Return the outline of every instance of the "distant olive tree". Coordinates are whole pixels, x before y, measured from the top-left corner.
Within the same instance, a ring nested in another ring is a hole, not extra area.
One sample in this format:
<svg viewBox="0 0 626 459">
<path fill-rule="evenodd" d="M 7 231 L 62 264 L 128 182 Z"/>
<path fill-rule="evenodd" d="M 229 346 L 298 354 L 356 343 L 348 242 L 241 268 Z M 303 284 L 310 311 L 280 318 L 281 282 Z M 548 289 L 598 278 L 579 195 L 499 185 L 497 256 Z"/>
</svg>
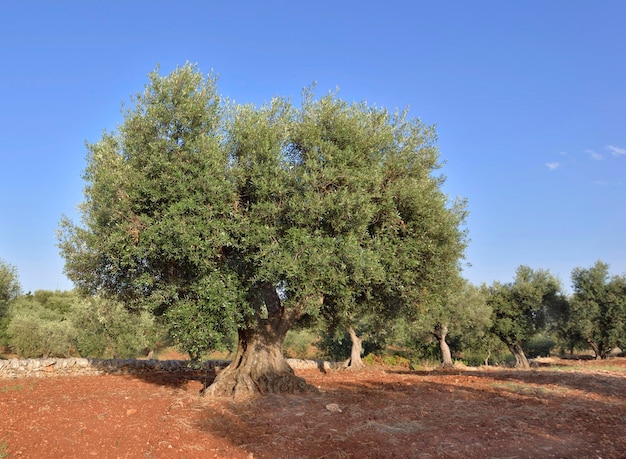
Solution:
<svg viewBox="0 0 626 459">
<path fill-rule="evenodd" d="M 574 268 L 571 277 L 574 291 L 570 303 L 570 309 L 567 314 L 569 326 L 567 331 L 579 341 L 583 342 L 593 350 L 597 359 L 603 359 L 607 358 L 612 349 L 626 345 L 626 276 L 609 276 L 609 264 L 599 261 L 589 269 Z"/>
<path fill-rule="evenodd" d="M 78 296 L 70 292 L 58 292 L 38 291 L 33 295 L 23 295 L 12 302 L 9 308 L 7 329 L 8 343 L 14 353 L 26 358 L 53 357 L 67 357 L 71 355 L 73 345 L 77 332 L 71 319 L 72 308 Z"/>
<path fill-rule="evenodd" d="M 17 271 L 15 267 L 0 259 L 0 346 L 7 344 L 7 339 L 6 330 L 8 323 L 8 311 L 9 303 L 20 295 L 21 295 L 21 286 L 19 282 Z"/>
<path fill-rule="evenodd" d="M 75 342 L 77 350 L 82 357 L 107 358 L 134 358 L 149 349 L 153 349 L 164 334 L 152 315 L 142 312 L 130 312 L 121 303 L 108 299 L 97 297 L 89 297 L 81 300 L 76 307 L 72 316 L 72 321 L 76 328 Z"/>
<path fill-rule="evenodd" d="M 25 358 L 54 357 L 67 357 L 77 354 L 83 357 L 106 358 L 133 358 L 148 349 L 152 349 L 163 336 L 162 328 L 155 323 L 154 317 L 146 313 L 128 311 L 121 303 L 97 297 L 82 297 L 76 292 L 69 292 L 38 290 L 33 294 L 23 295 L 12 301 L 8 311 L 7 340 L 13 352 Z"/>
<path fill-rule="evenodd" d="M 495 283 L 487 289 L 487 304 L 492 308 L 492 325 L 491 330 L 508 348 L 515 358 L 516 367 L 529 368 L 530 366 L 522 345 L 544 327 L 549 304 L 560 299 L 560 282 L 549 271 L 541 270 L 533 270 L 526 266 L 519 266 L 516 272 L 515 282 L 505 284 Z"/>
</svg>

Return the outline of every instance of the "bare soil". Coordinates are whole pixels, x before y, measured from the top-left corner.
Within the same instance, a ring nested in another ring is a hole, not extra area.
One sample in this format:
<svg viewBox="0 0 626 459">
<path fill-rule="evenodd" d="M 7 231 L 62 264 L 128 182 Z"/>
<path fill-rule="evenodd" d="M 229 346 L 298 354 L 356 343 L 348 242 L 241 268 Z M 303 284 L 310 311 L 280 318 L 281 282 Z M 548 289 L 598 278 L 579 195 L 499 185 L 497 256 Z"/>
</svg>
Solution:
<svg viewBox="0 0 626 459">
<path fill-rule="evenodd" d="M 305 370 L 296 372 L 320 390 L 316 394 L 269 396 L 237 403 L 203 397 L 198 394 L 213 375 L 113 375 L 35 378 L 0 381 L 0 457 L 29 458 L 329 458 L 626 458 L 626 358 L 616 358 L 601 362 L 552 359 L 542 361 L 543 366 L 527 371 L 483 367 L 420 371 L 386 368 L 369 368 L 360 372 Z"/>
</svg>

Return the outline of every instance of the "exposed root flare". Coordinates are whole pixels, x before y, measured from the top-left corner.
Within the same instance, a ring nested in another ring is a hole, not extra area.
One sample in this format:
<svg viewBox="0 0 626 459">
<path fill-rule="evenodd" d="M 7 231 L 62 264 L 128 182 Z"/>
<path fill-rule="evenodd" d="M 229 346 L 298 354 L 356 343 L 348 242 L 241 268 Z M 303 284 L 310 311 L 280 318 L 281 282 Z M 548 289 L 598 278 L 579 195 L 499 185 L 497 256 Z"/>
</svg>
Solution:
<svg viewBox="0 0 626 459">
<path fill-rule="evenodd" d="M 203 390 L 203 394 L 210 397 L 225 397 L 237 399 L 244 399 L 261 395 L 274 394 L 292 394 L 297 393 L 318 392 L 315 387 L 307 383 L 304 379 L 292 374 L 263 374 L 254 379 L 248 374 L 242 374 L 242 372 L 236 370 L 226 374 L 220 373 L 212 385 Z"/>
</svg>

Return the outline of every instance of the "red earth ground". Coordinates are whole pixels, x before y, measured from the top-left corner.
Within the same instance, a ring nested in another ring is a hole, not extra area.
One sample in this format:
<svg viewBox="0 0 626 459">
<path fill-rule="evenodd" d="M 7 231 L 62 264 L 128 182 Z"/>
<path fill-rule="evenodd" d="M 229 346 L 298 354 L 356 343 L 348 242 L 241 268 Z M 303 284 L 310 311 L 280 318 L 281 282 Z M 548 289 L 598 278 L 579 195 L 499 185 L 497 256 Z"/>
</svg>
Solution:
<svg viewBox="0 0 626 459">
<path fill-rule="evenodd" d="M 604 362 L 549 359 L 542 366 L 528 371 L 483 367 L 410 371 L 405 369 L 371 368 L 361 371 L 338 371 L 300 370 L 296 372 L 320 390 L 316 393 L 300 395 L 271 395 L 243 402 L 209 399 L 198 395 L 210 375 L 116 375 L 57 377 L 0 380 L 0 458 L 292 458 L 626 458 L 626 358 L 614 358 Z"/>
</svg>

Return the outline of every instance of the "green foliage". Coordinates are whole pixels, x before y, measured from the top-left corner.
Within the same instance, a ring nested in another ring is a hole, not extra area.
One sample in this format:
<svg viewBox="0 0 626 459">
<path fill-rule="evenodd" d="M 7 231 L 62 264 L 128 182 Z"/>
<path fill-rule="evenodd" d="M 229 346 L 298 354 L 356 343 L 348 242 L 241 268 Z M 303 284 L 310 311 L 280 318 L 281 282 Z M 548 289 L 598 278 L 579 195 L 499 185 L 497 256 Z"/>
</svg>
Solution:
<svg viewBox="0 0 626 459">
<path fill-rule="evenodd" d="M 10 302 L 21 295 L 21 285 L 20 285 L 16 268 L 0 259 L 0 346 L 7 344 L 8 340 L 7 331 L 8 321 L 9 323 L 8 311 Z"/>
<path fill-rule="evenodd" d="M 0 258 L 0 304 L 8 302 L 18 297 L 21 293 L 21 288 L 18 277 L 17 269 L 4 261 Z"/>
<path fill-rule="evenodd" d="M 363 358 L 363 362 L 367 365 L 382 365 L 391 367 L 395 367 L 410 368 L 411 364 L 411 360 L 401 355 L 397 354 L 392 354 L 390 355 L 382 353 L 369 353 Z"/>
<path fill-rule="evenodd" d="M 549 303 L 546 310 L 547 322 L 546 331 L 550 332 L 554 338 L 555 346 L 558 346 L 563 353 L 566 349 L 572 352 L 581 345 L 588 346 L 583 341 L 573 325 L 572 314 L 571 299 L 562 294 L 553 301 Z"/>
<path fill-rule="evenodd" d="M 318 343 L 319 338 L 313 330 L 307 329 L 291 329 L 286 335 L 284 343 L 284 353 L 286 357 L 293 358 L 299 358 L 303 359 L 308 358 L 317 358 L 315 347 Z"/>
<path fill-rule="evenodd" d="M 609 276 L 609 266 L 599 260 L 594 266 L 588 269 L 578 268 L 574 269 L 572 273 L 573 295 L 570 301 L 570 309 L 568 313 L 568 330 L 579 342 L 583 342 L 593 349 L 597 358 L 606 358 L 612 349 L 617 346 L 622 347 L 626 344 L 626 276 Z"/>
<path fill-rule="evenodd" d="M 80 355 L 84 357 L 101 358 L 134 358 L 149 349 L 154 349 L 157 343 L 163 336 L 152 315 L 145 312 L 130 312 L 121 304 L 112 300 L 98 297 L 82 299 L 77 305 L 73 314 L 72 319 L 77 331 L 75 338 L 76 347 Z"/>
<path fill-rule="evenodd" d="M 329 328 L 323 328 L 320 332 L 320 340 L 318 346 L 324 358 L 333 361 L 342 361 L 348 359 L 351 355 L 352 342 L 348 332 L 344 327 L 331 327 Z M 357 335 L 362 338 L 363 354 L 366 355 L 379 352 L 383 349 L 386 341 L 386 337 L 383 329 L 372 329 L 371 324 L 361 322 L 360 327 L 357 331 Z"/>
<path fill-rule="evenodd" d="M 71 312 L 77 297 L 70 292 L 58 292 L 38 291 L 33 295 L 27 295 L 20 297 L 11 303 L 9 310 L 9 322 L 7 327 L 8 343 L 14 352 L 26 358 L 51 357 L 70 357 L 74 340 L 77 335 L 77 331 L 71 319 Z"/>
<path fill-rule="evenodd" d="M 507 284 L 494 283 L 487 291 L 487 303 L 492 309 L 492 332 L 497 336 L 508 346 L 520 343 L 527 340 L 544 327 L 549 304 L 559 299 L 560 283 L 548 271 L 540 270 L 535 271 L 525 266 L 521 266 L 517 269 L 515 282 Z"/>
<path fill-rule="evenodd" d="M 552 336 L 544 330 L 543 332 L 538 333 L 523 343 L 523 348 L 528 358 L 545 357 L 550 356 L 552 349 L 555 347 L 556 343 Z"/>
<path fill-rule="evenodd" d="M 29 358 L 46 357 L 68 357 L 76 351 L 83 357 L 106 358 L 116 357 L 125 358 L 135 357 L 147 349 L 152 348 L 163 338 L 163 333 L 151 314 L 129 311 L 119 303 L 99 297 L 82 298 L 75 292 L 56 292 L 40 290 L 32 294 L 19 297 L 11 303 L 7 329 L 8 343 L 14 352 L 23 357 Z"/>
<path fill-rule="evenodd" d="M 491 323 L 491 309 L 486 301 L 486 291 L 457 277 L 449 283 L 448 290 L 440 295 L 437 301 L 419 305 L 410 321 L 400 320 L 387 325 L 387 330 L 393 330 L 393 337 L 387 341 L 401 348 L 408 348 L 412 350 L 412 359 L 441 360 L 441 352 L 438 339 L 444 327 L 448 330 L 446 337 L 453 359 L 465 359 L 467 355 L 472 355 L 473 362 L 479 359 L 481 364 L 501 347 L 500 342 L 495 342 L 490 331 Z"/>
<path fill-rule="evenodd" d="M 449 277 L 456 273 L 467 239 L 460 227 L 465 217 L 464 202 L 450 203 L 440 188 L 444 178 L 435 174 L 440 165 L 434 129 L 398 113 L 345 102 L 331 94 L 315 101 L 311 91 L 306 91 L 300 109 L 279 98 L 262 107 L 229 105 L 219 98 L 213 76 L 205 79 L 194 66 L 186 65 L 163 77 L 151 72 L 145 91 L 134 98 L 117 133 L 105 133 L 99 142 L 88 146 L 87 185 L 82 209 L 84 226 L 78 226 L 66 219 L 61 223 L 60 248 L 66 262 L 66 272 L 82 292 L 106 292 L 123 301 L 126 307 L 161 314 L 179 346 L 195 355 L 225 344 L 235 329 L 264 330 L 281 337 L 304 314 L 323 317 L 329 323 L 351 324 L 364 313 L 393 318 L 441 294 Z"/>
</svg>

